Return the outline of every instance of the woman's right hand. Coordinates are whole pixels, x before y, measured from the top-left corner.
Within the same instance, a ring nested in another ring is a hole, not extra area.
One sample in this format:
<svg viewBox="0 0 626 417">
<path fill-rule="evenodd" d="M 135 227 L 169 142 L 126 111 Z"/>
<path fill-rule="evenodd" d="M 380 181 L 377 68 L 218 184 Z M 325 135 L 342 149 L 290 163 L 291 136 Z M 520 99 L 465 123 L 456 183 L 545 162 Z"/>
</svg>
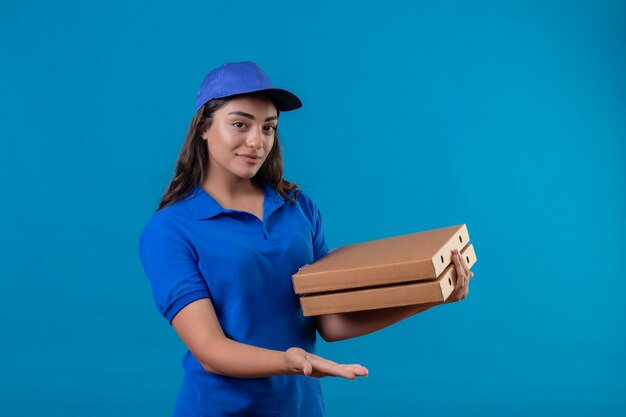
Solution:
<svg viewBox="0 0 626 417">
<path fill-rule="evenodd" d="M 292 374 L 301 374 L 308 376 L 319 378 L 329 376 L 337 376 L 353 380 L 358 376 L 368 376 L 368 369 L 358 364 L 339 364 L 316 355 L 309 353 L 302 349 L 297 347 L 291 347 L 285 353 L 285 359 L 287 367 Z"/>
</svg>

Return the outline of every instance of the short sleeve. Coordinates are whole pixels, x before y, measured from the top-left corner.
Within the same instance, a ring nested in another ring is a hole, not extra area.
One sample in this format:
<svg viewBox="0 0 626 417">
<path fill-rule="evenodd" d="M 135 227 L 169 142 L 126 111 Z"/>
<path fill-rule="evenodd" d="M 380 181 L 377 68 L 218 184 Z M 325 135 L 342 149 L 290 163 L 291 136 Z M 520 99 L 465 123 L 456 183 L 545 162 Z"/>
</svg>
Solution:
<svg viewBox="0 0 626 417">
<path fill-rule="evenodd" d="M 139 254 L 145 272 L 152 288 L 153 297 L 158 311 L 171 323 L 175 315 L 184 307 L 190 303 L 202 298 L 211 298 L 209 290 L 190 249 L 183 242 L 179 242 L 163 233 L 152 231 L 144 231 L 139 240 Z"/>
<path fill-rule="evenodd" d="M 313 240 L 313 244 L 314 262 L 325 256 L 328 252 L 328 249 L 325 238 L 322 225 L 322 218 L 321 213 L 318 207 L 311 199 L 307 197 L 308 202 L 310 205 L 312 216 Z"/>
</svg>

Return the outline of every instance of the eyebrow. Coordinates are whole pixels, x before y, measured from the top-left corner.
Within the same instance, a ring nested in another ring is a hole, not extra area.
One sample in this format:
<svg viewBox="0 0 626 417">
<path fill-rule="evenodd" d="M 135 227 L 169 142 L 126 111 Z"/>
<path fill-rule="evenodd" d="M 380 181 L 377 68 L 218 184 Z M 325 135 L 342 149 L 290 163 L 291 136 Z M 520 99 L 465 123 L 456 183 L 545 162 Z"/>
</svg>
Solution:
<svg viewBox="0 0 626 417">
<path fill-rule="evenodd" d="M 254 120 L 255 120 L 255 116 L 251 114 L 243 112 L 237 111 L 232 112 L 228 113 L 228 115 L 238 115 L 249 118 L 249 119 Z M 265 121 L 276 120 L 278 119 L 278 116 L 272 116 L 265 118 Z"/>
</svg>

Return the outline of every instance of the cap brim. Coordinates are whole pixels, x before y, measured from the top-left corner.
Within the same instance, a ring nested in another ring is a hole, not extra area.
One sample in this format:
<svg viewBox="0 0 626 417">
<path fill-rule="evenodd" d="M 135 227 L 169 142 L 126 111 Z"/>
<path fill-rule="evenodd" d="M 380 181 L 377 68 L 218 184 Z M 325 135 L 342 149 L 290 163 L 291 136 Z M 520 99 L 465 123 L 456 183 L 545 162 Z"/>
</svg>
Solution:
<svg viewBox="0 0 626 417">
<path fill-rule="evenodd" d="M 297 96 L 290 92 L 286 90 L 275 88 L 268 89 L 264 89 L 255 91 L 263 94 L 267 96 L 274 102 L 276 106 L 279 111 L 288 111 L 297 109 L 302 107 L 302 102 Z"/>
</svg>

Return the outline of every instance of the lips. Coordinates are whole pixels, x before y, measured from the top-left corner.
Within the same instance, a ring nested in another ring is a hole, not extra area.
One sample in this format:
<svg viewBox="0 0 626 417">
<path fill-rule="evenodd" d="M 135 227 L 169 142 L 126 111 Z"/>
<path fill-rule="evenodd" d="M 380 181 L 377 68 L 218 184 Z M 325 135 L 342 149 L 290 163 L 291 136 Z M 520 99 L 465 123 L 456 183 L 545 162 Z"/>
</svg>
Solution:
<svg viewBox="0 0 626 417">
<path fill-rule="evenodd" d="M 258 156 L 249 154 L 238 154 L 243 160 L 250 164 L 254 164 L 260 159 L 262 159 Z"/>
</svg>

